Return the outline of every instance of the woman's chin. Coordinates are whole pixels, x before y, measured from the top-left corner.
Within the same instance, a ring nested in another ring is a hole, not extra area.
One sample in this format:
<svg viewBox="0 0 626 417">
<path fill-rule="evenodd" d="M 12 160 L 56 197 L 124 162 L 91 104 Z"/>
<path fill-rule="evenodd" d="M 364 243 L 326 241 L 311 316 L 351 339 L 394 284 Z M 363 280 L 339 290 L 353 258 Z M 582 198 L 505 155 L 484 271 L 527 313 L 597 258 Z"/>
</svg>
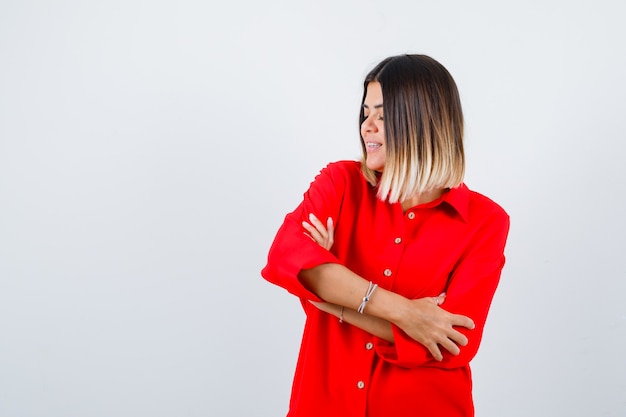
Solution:
<svg viewBox="0 0 626 417">
<path fill-rule="evenodd" d="M 366 164 L 367 168 L 373 171 L 380 172 L 382 172 L 384 167 L 384 164 L 379 163 L 372 161 L 366 161 Z"/>
</svg>

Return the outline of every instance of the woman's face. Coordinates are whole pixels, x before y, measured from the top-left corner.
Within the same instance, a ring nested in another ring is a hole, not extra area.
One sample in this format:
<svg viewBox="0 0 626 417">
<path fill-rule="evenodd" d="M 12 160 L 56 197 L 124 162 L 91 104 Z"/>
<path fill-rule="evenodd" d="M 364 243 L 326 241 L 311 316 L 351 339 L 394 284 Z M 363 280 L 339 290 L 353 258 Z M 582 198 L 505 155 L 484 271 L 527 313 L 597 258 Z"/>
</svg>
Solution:
<svg viewBox="0 0 626 417">
<path fill-rule="evenodd" d="M 383 116 L 383 98 L 380 83 L 376 82 L 370 82 L 367 87 L 366 96 L 364 101 L 363 108 L 365 119 L 361 125 L 361 136 L 364 143 L 367 154 L 366 159 L 366 166 L 370 169 L 376 171 L 382 171 L 385 163 L 385 157 L 386 153 L 385 144 L 385 136 Z"/>
</svg>

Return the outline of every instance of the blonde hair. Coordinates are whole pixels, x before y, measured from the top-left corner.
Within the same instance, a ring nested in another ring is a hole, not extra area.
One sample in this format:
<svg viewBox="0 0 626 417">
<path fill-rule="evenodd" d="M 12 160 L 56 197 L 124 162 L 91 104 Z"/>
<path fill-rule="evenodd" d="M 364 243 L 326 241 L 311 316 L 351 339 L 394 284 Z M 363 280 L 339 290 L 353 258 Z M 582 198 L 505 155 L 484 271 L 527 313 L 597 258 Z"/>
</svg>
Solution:
<svg viewBox="0 0 626 417">
<path fill-rule="evenodd" d="M 461 184 L 464 175 L 465 163 L 463 144 L 463 117 L 459 94 L 455 82 L 447 70 L 440 63 L 425 55 L 403 55 L 387 58 L 377 65 L 366 77 L 360 116 L 360 125 L 365 119 L 363 105 L 365 100 L 367 87 L 370 82 L 378 82 L 382 86 L 386 156 L 385 164 L 382 174 L 371 170 L 365 164 L 367 152 L 362 139 L 362 171 L 366 179 L 374 186 L 378 186 L 377 194 L 380 199 L 392 203 L 403 201 L 415 195 L 438 188 L 454 188 Z"/>
</svg>

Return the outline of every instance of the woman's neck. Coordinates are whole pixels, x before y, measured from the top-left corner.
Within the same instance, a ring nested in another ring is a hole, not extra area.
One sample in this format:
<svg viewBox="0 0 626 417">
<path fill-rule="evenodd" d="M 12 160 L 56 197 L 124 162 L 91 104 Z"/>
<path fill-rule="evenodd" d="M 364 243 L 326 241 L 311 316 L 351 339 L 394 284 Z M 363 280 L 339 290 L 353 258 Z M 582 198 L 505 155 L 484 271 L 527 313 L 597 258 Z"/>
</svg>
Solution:
<svg viewBox="0 0 626 417">
<path fill-rule="evenodd" d="M 405 211 L 410 208 L 418 205 L 427 203 L 435 200 L 441 197 L 446 190 L 442 188 L 427 191 L 413 196 L 401 202 L 402 209 Z"/>
</svg>

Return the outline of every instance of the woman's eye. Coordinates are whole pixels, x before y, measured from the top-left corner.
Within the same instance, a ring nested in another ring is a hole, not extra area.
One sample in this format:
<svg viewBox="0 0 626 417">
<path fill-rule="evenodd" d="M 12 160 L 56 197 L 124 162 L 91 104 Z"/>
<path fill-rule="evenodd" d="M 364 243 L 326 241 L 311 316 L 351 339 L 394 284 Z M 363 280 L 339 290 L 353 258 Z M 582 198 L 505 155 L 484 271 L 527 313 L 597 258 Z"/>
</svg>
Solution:
<svg viewBox="0 0 626 417">
<path fill-rule="evenodd" d="M 382 114 L 377 116 L 377 120 L 384 120 L 384 118 Z"/>
</svg>

